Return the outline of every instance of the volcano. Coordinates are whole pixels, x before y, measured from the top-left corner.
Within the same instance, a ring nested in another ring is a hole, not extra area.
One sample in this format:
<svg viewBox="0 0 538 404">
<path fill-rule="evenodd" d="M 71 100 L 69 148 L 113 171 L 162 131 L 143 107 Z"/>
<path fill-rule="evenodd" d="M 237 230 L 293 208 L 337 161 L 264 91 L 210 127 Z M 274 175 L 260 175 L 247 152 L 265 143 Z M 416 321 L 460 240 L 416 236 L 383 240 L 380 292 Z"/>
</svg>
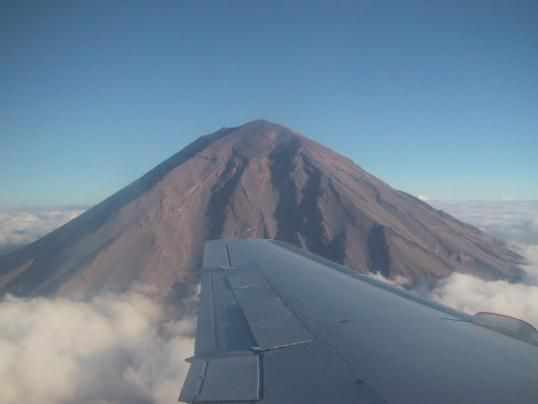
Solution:
<svg viewBox="0 0 538 404">
<path fill-rule="evenodd" d="M 136 285 L 148 286 L 159 296 L 165 296 L 195 283 L 205 240 L 221 238 L 271 238 L 289 242 L 358 271 L 379 273 L 388 278 L 404 278 L 412 285 L 424 282 L 431 285 L 455 271 L 473 274 L 482 278 L 517 280 L 522 276 L 521 258 L 501 242 L 404 192 L 396 190 L 341 155 L 285 127 L 266 121 L 254 121 L 235 128 L 226 128 L 200 138 L 128 186 L 62 227 L 26 247 L 0 258 L 0 292 L 26 296 L 55 294 L 84 297 L 104 291 L 124 291 Z"/>
</svg>

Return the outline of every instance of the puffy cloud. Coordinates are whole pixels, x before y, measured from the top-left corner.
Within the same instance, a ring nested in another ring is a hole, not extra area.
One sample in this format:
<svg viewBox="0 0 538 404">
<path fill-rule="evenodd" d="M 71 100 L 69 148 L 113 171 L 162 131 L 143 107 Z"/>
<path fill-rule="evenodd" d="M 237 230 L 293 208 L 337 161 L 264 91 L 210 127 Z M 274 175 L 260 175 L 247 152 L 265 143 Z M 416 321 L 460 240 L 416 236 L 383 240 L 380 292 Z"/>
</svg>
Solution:
<svg viewBox="0 0 538 404">
<path fill-rule="evenodd" d="M 5 211 L 0 212 L 0 252 L 14 248 L 32 242 L 80 215 L 84 209 L 76 208 L 59 208 L 57 209 L 15 210 Z"/>
<path fill-rule="evenodd" d="M 466 274 L 454 273 L 442 282 L 432 293 L 433 299 L 453 308 L 472 314 L 483 311 L 492 312 L 508 315 L 524 320 L 538 327 L 538 286 L 519 283 L 515 284 L 504 281 L 485 281 Z"/>
<path fill-rule="evenodd" d="M 189 318 L 170 318 L 169 313 L 173 311 L 151 300 L 137 290 L 123 295 L 105 295 L 97 297 L 88 302 L 73 301 L 61 298 L 41 298 L 23 299 L 8 297 L 0 303 L 0 402 L 4 404 L 26 403 L 31 404 L 108 404 L 117 403 L 156 404 L 176 402 L 188 367 L 184 360 L 193 353 L 193 321 Z"/>
<path fill-rule="evenodd" d="M 442 281 L 432 290 L 414 290 L 417 294 L 439 302 L 456 309 L 472 314 L 482 311 L 494 312 L 511 316 L 522 319 L 538 327 L 538 201 L 509 201 L 487 202 L 476 201 L 466 202 L 447 202 L 431 201 L 432 206 L 443 210 L 461 220 L 470 223 L 503 240 L 525 257 L 527 262 L 524 266 L 528 276 L 520 283 L 511 283 L 504 281 L 485 281 L 468 274 L 454 273 Z M 374 275 L 374 278 L 402 287 L 406 286 L 405 280 L 386 280 L 380 275 Z"/>
<path fill-rule="evenodd" d="M 527 321 L 538 327 L 538 201 L 458 202 L 440 202 L 436 201 L 431 204 L 445 211 L 461 220 L 475 225 L 483 230 L 504 240 L 526 258 L 527 262 L 524 268 L 527 272 L 527 276 L 522 283 L 515 284 L 503 281 L 488 282 L 469 275 L 456 273 L 451 275 L 437 286 L 431 293 L 432 298 L 451 307 L 473 314 L 480 311 L 490 311 L 513 316 Z"/>
<path fill-rule="evenodd" d="M 394 277 L 389 279 L 384 276 L 379 272 L 377 273 L 368 273 L 368 276 L 378 281 L 390 284 L 391 285 L 403 288 L 405 288 L 410 285 L 411 282 L 406 278 L 402 276 L 398 275 Z"/>
<path fill-rule="evenodd" d="M 527 283 L 532 283 L 530 284 L 538 285 L 538 245 L 525 245 L 527 246 L 522 246 L 520 250 L 522 255 L 526 257 L 528 263 L 525 267 L 528 275 L 527 279 Z"/>
<path fill-rule="evenodd" d="M 73 301 L 61 298 L 44 298 L 22 299 L 9 297 L 0 302 L 0 402 L 4 404 L 24 403 L 33 404 L 113 404 L 117 403 L 156 404 L 176 402 L 180 389 L 188 368 L 184 359 L 192 354 L 194 321 L 188 316 L 170 316 L 178 309 L 156 303 L 148 298 L 140 289 L 121 295 L 101 295 L 88 302 Z M 513 284 L 503 281 L 489 282 L 464 274 L 453 274 L 438 285 L 430 294 L 431 298 L 452 307 L 472 314 L 479 311 L 493 311 L 524 319 L 538 326 L 538 235 L 538 203 L 504 203 L 478 203 L 454 204 L 441 208 L 457 217 L 494 233 L 510 242 L 518 242 L 519 247 L 528 259 L 528 278 L 525 284 Z M 20 212 L 0 213 L 0 244 L 29 242 L 79 214 L 80 211 L 50 210 L 46 212 Z M 390 281 L 405 288 L 405 279 Z M 386 281 L 380 274 L 374 277 Z"/>
<path fill-rule="evenodd" d="M 424 298 L 438 302 L 455 309 L 472 315 L 479 312 L 492 312 L 512 316 L 526 321 L 538 328 L 538 273 L 529 273 L 528 281 L 524 283 L 511 283 L 504 281 L 486 281 L 468 274 L 454 273 L 440 282 L 433 290 L 422 288 L 412 289 L 411 291 Z M 368 274 L 372 278 L 399 288 L 409 289 L 405 278 L 389 279 L 380 274 Z"/>
</svg>

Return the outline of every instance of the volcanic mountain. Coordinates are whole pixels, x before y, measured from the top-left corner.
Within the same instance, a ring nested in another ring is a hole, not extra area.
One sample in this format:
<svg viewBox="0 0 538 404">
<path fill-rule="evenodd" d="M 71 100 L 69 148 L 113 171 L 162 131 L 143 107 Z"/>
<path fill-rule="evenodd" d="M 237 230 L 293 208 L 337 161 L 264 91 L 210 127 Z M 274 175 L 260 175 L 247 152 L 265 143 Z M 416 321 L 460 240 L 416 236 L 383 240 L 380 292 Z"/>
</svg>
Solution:
<svg viewBox="0 0 538 404">
<path fill-rule="evenodd" d="M 432 207 L 417 198 L 393 188 L 365 171 L 348 159 L 282 126 L 265 121 L 254 121 L 239 127 L 223 129 L 200 138 L 133 183 L 54 232 L 20 250 L 0 258 L 0 292 L 22 295 L 54 294 L 88 296 L 103 290 L 123 291 L 137 284 L 149 285 L 161 297 L 195 283 L 204 241 L 219 238 L 273 238 L 289 242 L 362 272 L 378 272 L 389 278 L 404 277 L 412 284 L 424 281 L 431 284 L 455 271 L 471 273 L 486 279 L 518 279 L 522 274 L 519 257 L 502 243 Z"/>
</svg>

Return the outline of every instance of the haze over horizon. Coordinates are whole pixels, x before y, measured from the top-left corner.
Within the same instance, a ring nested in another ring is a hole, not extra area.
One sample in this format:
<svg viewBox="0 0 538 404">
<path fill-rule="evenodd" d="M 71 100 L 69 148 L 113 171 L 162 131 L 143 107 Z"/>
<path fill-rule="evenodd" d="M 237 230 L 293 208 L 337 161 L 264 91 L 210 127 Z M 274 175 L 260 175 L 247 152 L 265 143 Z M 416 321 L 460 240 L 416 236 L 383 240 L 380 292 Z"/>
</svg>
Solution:
<svg viewBox="0 0 538 404">
<path fill-rule="evenodd" d="M 212 2 L 210 9 L 197 2 L 162 2 L 159 7 L 146 8 L 141 1 L 130 2 L 128 7 L 111 6 L 107 1 L 71 3 L 4 2 L 0 20 L 3 28 L 0 43 L 9 61 L 0 67 L 4 81 L 0 117 L 0 169 L 4 174 L 0 198 L 0 208 L 95 204 L 127 184 L 198 137 L 222 127 L 236 126 L 259 117 L 282 123 L 343 154 L 396 188 L 435 200 L 467 200 L 538 199 L 536 150 L 538 146 L 536 105 L 538 101 L 537 2 L 523 1 L 513 4 L 492 1 L 462 2 L 318 2 Z"/>
</svg>

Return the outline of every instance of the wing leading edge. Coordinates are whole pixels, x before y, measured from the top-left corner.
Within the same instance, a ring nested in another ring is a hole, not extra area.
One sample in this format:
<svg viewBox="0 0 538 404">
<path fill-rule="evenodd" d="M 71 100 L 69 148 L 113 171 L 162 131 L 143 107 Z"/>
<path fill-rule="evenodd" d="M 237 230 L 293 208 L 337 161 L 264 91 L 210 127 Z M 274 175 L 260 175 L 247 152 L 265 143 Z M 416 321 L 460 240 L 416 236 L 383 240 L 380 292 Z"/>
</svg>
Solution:
<svg viewBox="0 0 538 404">
<path fill-rule="evenodd" d="M 473 324 L 471 317 L 418 298 L 360 275 L 350 276 L 344 268 L 283 244 L 266 240 L 221 241 L 207 242 L 204 255 L 201 299 L 194 357 L 180 396 L 181 401 L 192 403 L 269 403 L 273 404 L 352 403 L 374 404 L 439 403 L 515 403 L 529 404 L 538 402 L 538 347 Z"/>
</svg>

